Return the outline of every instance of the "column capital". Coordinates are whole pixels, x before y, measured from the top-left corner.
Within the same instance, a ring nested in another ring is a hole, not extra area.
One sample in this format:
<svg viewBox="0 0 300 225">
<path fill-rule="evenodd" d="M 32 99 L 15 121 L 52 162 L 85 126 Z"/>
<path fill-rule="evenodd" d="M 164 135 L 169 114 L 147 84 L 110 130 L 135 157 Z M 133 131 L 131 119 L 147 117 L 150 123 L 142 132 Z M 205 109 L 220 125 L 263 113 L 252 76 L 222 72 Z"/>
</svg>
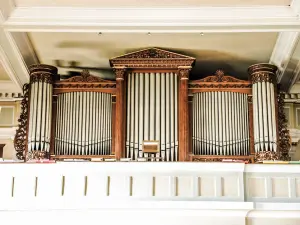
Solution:
<svg viewBox="0 0 300 225">
<path fill-rule="evenodd" d="M 117 67 L 118 66 L 114 67 L 113 66 L 113 70 L 116 75 L 116 80 L 124 80 L 126 69 L 127 68 L 123 66 Z"/>
<path fill-rule="evenodd" d="M 189 78 L 189 73 L 192 67 L 190 66 L 179 66 L 178 69 L 178 73 L 180 80 L 188 80 Z"/>
<path fill-rule="evenodd" d="M 255 83 L 262 82 L 277 83 L 276 81 L 276 77 L 277 67 L 274 65 L 266 63 L 261 63 L 252 65 L 248 68 L 248 72 L 250 76 L 251 80 L 253 84 Z"/>
<path fill-rule="evenodd" d="M 38 82 L 53 83 L 54 78 L 53 76 L 57 75 L 58 69 L 55 67 L 50 65 L 42 64 L 35 64 L 30 66 L 29 65 L 30 79 L 30 83 Z"/>
</svg>

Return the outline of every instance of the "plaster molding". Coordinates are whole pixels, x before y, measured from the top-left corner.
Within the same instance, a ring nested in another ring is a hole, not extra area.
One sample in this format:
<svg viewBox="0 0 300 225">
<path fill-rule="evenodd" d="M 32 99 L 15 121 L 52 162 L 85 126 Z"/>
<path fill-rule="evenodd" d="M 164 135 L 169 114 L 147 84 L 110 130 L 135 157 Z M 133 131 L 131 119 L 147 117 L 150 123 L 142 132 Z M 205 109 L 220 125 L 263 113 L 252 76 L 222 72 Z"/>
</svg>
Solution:
<svg viewBox="0 0 300 225">
<path fill-rule="evenodd" d="M 48 32 L 52 31 L 61 32 L 134 32 L 206 32 L 204 31 L 215 32 L 270 31 L 291 30 L 300 30 L 300 24 L 297 13 L 288 6 L 253 6 L 251 7 L 199 7 L 189 8 L 185 7 L 179 8 L 112 8 L 56 7 L 17 7 L 4 24 L 5 29 L 11 31 L 41 31 Z"/>
</svg>

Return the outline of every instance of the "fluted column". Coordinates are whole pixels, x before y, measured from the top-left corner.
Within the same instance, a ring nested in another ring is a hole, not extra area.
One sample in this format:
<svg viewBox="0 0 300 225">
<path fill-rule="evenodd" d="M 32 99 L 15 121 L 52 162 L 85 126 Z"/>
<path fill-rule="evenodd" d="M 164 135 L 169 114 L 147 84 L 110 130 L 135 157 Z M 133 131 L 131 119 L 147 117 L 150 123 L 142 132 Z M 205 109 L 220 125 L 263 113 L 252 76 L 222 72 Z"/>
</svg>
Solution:
<svg viewBox="0 0 300 225">
<path fill-rule="evenodd" d="M 188 97 L 188 87 L 189 73 L 191 69 L 191 66 L 180 66 L 179 68 L 178 66 L 179 84 L 179 94 L 178 98 L 179 114 L 179 122 L 178 126 L 179 138 L 179 161 L 186 161 L 188 160 L 189 148 L 189 139 L 190 141 L 189 132 L 189 118 Z"/>
<path fill-rule="evenodd" d="M 51 132 L 52 110 L 52 104 L 53 84 L 54 76 L 57 75 L 57 68 L 49 65 L 40 64 L 38 65 L 33 65 L 29 67 L 30 75 L 29 94 L 30 92 L 29 103 L 28 128 L 28 142 L 27 153 L 25 158 L 26 160 L 35 159 L 42 159 L 49 158 L 50 146 Z"/>
<path fill-rule="evenodd" d="M 114 71 L 116 75 L 116 96 L 115 117 L 115 138 L 114 136 L 115 140 L 114 139 L 115 145 L 115 156 L 117 160 L 121 160 L 119 159 L 123 156 L 125 149 L 125 123 L 126 119 L 125 100 L 125 76 L 126 68 L 124 67 L 114 67 Z"/>
<path fill-rule="evenodd" d="M 253 109 L 253 118 L 254 138 L 255 160 L 257 161 L 277 159 L 278 157 L 278 133 L 277 110 L 277 88 L 276 75 L 277 67 L 273 65 L 265 63 L 256 64 L 249 67 L 248 71 L 252 81 Z"/>
</svg>

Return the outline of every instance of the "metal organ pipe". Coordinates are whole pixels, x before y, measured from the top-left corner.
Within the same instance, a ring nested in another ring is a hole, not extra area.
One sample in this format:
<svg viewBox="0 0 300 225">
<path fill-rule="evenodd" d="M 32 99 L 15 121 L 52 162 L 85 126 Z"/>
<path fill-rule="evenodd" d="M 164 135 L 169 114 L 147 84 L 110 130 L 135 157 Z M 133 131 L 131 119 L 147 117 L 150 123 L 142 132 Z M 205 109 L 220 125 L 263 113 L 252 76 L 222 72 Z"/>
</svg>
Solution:
<svg viewBox="0 0 300 225">
<path fill-rule="evenodd" d="M 52 108 L 53 76 L 57 74 L 57 69 L 51 66 L 40 64 L 42 65 L 34 65 L 29 68 L 30 72 L 30 90 L 29 107 L 28 138 L 28 142 L 27 149 L 29 154 L 25 157 L 28 159 L 47 158 L 50 151 L 50 138 L 51 130 Z"/>
<path fill-rule="evenodd" d="M 126 141 L 126 157 L 134 159 L 134 160 L 141 157 L 148 157 L 154 160 L 173 161 L 178 161 L 178 114 L 177 112 L 178 108 L 177 103 L 178 99 L 177 94 L 178 87 L 177 75 L 173 73 L 165 73 L 151 72 L 142 73 L 134 72 L 128 74 L 127 88 L 127 92 L 126 96 L 127 100 L 127 118 Z M 143 153 L 142 148 L 142 144 L 144 140 L 158 140 L 160 143 L 160 152 L 155 154 Z"/>
<path fill-rule="evenodd" d="M 253 106 L 254 128 L 254 138 L 255 152 L 257 153 L 266 151 L 275 152 L 277 151 L 277 139 L 276 116 L 275 92 L 276 88 L 276 74 L 277 67 L 270 64 L 256 64 L 249 67 L 248 71 L 251 77 L 253 85 Z"/>
<path fill-rule="evenodd" d="M 72 92 L 68 93 L 63 93 L 58 95 L 57 104 L 56 132 L 55 141 L 55 155 L 107 155 L 111 154 L 112 128 L 111 124 L 112 120 L 111 114 L 112 112 L 112 95 L 107 93 L 93 92 Z"/>
<path fill-rule="evenodd" d="M 193 99 L 193 153 L 196 155 L 249 155 L 250 152 L 249 141 L 248 101 L 247 94 L 230 92 L 217 91 L 219 92 L 205 92 L 195 93 Z"/>
</svg>

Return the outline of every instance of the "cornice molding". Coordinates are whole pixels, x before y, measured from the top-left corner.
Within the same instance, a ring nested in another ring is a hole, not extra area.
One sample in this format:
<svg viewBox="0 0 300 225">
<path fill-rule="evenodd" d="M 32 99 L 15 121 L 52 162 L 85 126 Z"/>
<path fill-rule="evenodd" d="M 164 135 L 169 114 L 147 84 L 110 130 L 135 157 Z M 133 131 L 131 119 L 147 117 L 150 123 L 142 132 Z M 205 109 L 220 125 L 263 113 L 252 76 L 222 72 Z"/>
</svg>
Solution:
<svg viewBox="0 0 300 225">
<path fill-rule="evenodd" d="M 168 32 L 231 32 L 254 31 L 300 30 L 300 24 L 297 13 L 288 6 L 253 6 L 251 7 L 202 7 L 162 8 L 100 8 L 68 7 L 17 7 L 4 24 L 5 30 L 16 31 L 47 31 L 100 32 L 129 32 L 149 32 L 161 31 Z"/>
</svg>

